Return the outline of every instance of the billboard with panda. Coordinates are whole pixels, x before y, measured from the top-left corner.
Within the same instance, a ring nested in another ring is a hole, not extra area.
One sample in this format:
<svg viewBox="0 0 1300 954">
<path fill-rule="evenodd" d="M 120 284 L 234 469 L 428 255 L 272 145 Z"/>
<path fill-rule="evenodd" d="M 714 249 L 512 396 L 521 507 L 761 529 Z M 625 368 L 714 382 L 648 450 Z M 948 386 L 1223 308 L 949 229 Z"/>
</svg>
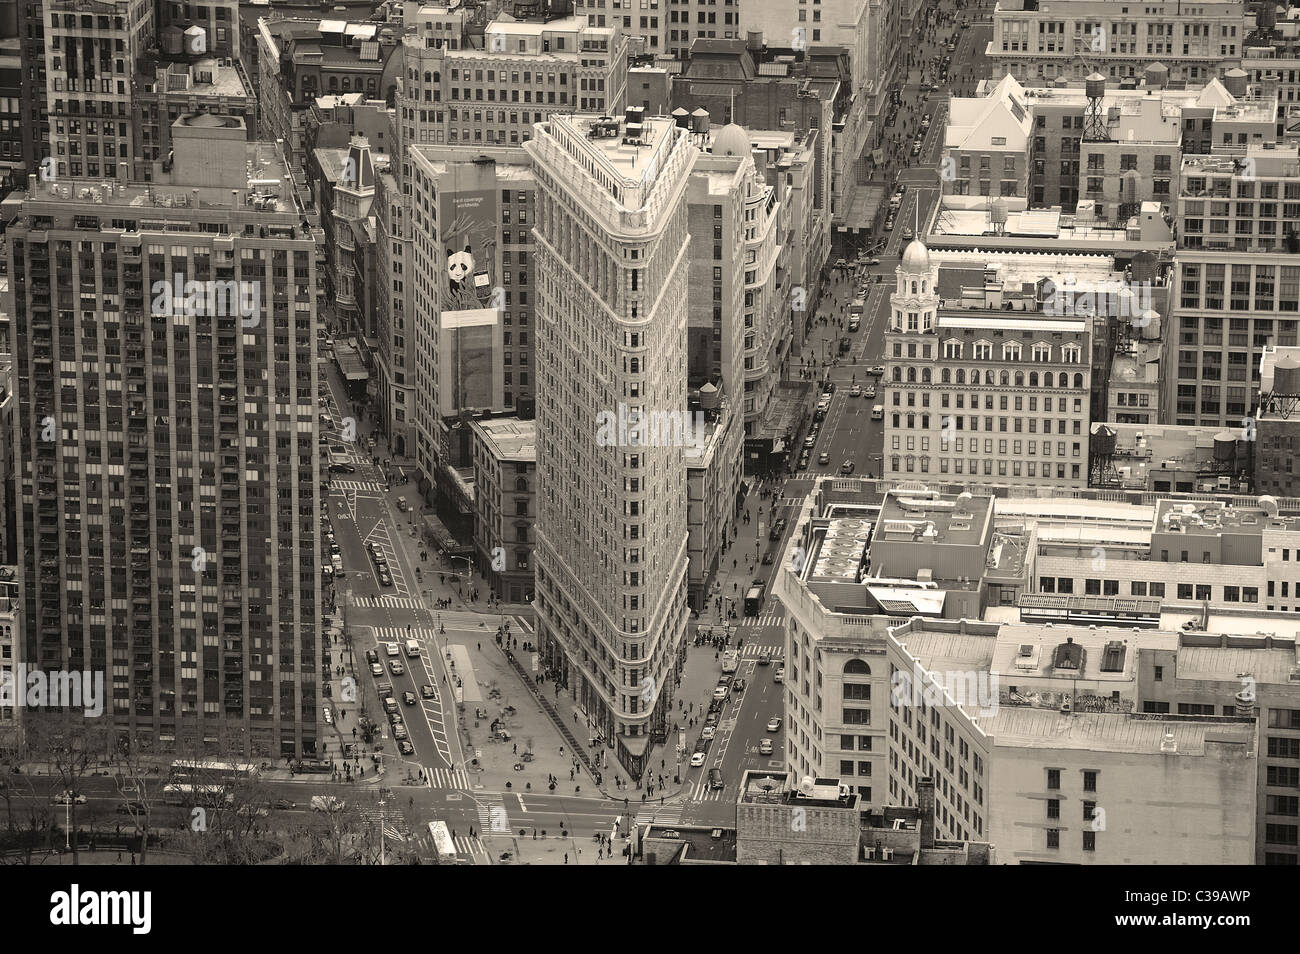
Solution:
<svg viewBox="0 0 1300 954">
<path fill-rule="evenodd" d="M 503 408 L 502 312 L 506 297 L 502 286 L 499 241 L 500 217 L 498 209 L 495 167 L 493 163 L 458 163 L 444 180 L 439 199 L 439 239 L 445 265 L 441 291 L 442 309 L 439 324 L 439 406 L 444 417 L 466 410 Z"/>
</svg>

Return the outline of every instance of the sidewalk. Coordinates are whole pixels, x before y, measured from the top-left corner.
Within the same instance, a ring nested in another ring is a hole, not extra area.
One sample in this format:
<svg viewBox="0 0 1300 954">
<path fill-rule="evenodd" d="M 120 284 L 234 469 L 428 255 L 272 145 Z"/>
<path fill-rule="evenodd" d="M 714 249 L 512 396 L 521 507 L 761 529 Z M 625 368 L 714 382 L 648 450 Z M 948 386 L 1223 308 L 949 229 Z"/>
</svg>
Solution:
<svg viewBox="0 0 1300 954">
<path fill-rule="evenodd" d="M 500 836 L 486 835 L 481 838 L 492 864 L 553 865 L 576 865 L 627 866 L 629 860 L 621 854 L 626 839 L 617 838 L 609 856 L 599 857 L 606 849 L 597 845 L 590 837 L 552 838 L 520 838 L 516 836 Z M 503 860 L 502 855 L 508 852 L 510 857 Z"/>
</svg>

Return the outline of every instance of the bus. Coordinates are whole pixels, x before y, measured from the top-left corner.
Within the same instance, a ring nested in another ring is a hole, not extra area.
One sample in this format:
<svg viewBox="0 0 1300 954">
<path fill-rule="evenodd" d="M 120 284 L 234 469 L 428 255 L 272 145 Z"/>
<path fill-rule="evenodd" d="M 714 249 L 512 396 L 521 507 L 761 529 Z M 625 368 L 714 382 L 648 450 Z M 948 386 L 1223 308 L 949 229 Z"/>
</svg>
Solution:
<svg viewBox="0 0 1300 954">
<path fill-rule="evenodd" d="M 256 764 L 244 762 L 228 762 L 206 759 L 192 760 L 178 759 L 171 763 L 170 777 L 175 782 L 194 782 L 202 784 L 229 783 L 248 780 L 256 777 L 260 774 Z"/>
<path fill-rule="evenodd" d="M 439 861 L 446 863 L 456 861 L 458 857 L 454 841 L 451 836 L 447 824 L 443 821 L 433 821 L 428 823 L 428 828 L 432 844 Z"/>
<path fill-rule="evenodd" d="M 764 598 L 764 588 L 759 585 L 755 585 L 747 590 L 744 600 L 744 612 L 746 616 L 757 616 L 761 609 Z"/>
<path fill-rule="evenodd" d="M 228 793 L 223 785 L 200 785 L 180 783 L 170 783 L 163 787 L 163 801 L 165 805 L 182 806 L 192 806 L 196 805 L 213 806 L 232 803 L 234 799 L 232 794 Z"/>
</svg>

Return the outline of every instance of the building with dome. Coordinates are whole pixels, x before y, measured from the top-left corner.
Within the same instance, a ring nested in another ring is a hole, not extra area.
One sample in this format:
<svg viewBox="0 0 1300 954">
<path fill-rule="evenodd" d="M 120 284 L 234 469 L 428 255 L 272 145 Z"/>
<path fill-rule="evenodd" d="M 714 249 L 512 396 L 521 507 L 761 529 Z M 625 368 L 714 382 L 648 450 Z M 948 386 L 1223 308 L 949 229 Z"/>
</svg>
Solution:
<svg viewBox="0 0 1300 954">
<path fill-rule="evenodd" d="M 887 479 L 936 479 L 988 484 L 1027 484 L 1042 487 L 1087 487 L 1091 368 L 1091 332 L 1088 318 L 1057 314 L 1053 298 L 1045 290 L 1042 256 L 1004 255 L 993 261 L 977 253 L 931 252 L 918 236 L 905 249 L 898 266 L 885 336 L 885 372 L 879 395 L 884 415 L 882 475 Z M 1079 269 L 1089 267 L 1086 256 L 1073 256 Z"/>
</svg>

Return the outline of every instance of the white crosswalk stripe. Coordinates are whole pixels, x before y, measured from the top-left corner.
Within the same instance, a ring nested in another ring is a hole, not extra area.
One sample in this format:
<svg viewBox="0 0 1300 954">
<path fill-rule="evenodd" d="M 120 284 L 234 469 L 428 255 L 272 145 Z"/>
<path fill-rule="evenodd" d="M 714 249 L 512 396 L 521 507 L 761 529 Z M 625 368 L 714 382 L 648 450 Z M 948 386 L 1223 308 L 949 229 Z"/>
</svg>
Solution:
<svg viewBox="0 0 1300 954">
<path fill-rule="evenodd" d="M 480 831 L 487 833 L 505 833 L 511 831 L 509 818 L 502 795 L 480 796 L 476 799 Z"/>
<path fill-rule="evenodd" d="M 374 631 L 376 642 L 395 642 L 401 645 L 408 639 L 415 639 L 421 641 L 432 640 L 434 635 L 434 628 L 413 626 L 409 629 L 405 626 L 390 626 L 388 627 L 369 627 Z"/>
<path fill-rule="evenodd" d="M 769 644 L 751 644 L 747 643 L 743 648 L 742 653 L 742 658 L 757 658 L 763 655 L 767 655 L 770 657 L 782 655 L 784 651 L 784 644 L 779 644 L 775 645 Z"/>
<path fill-rule="evenodd" d="M 635 825 L 640 826 L 649 824 L 666 825 L 674 825 L 680 823 L 683 805 L 679 804 L 674 806 L 662 806 L 656 809 L 646 808 L 639 810 L 635 818 Z"/>
<path fill-rule="evenodd" d="M 383 482 L 373 481 L 364 481 L 335 479 L 330 483 L 331 491 L 343 491 L 379 493 L 385 492 Z"/>
<path fill-rule="evenodd" d="M 470 789 L 471 785 L 467 774 L 463 769 L 425 768 L 426 775 L 431 779 L 431 787 L 441 789 Z"/>
<path fill-rule="evenodd" d="M 482 859 L 485 863 L 489 858 L 488 852 L 478 837 L 471 838 L 464 835 L 457 835 L 453 840 L 456 846 L 457 854 L 467 856 L 475 860 Z"/>
<path fill-rule="evenodd" d="M 361 607 L 379 607 L 421 609 L 425 608 L 425 604 L 422 599 L 414 597 L 384 596 L 377 597 L 373 596 L 359 596 L 354 598 L 354 605 Z"/>
<path fill-rule="evenodd" d="M 783 624 L 784 617 L 780 614 L 765 614 L 755 617 L 745 617 L 744 620 L 740 625 L 745 626 L 774 626 Z"/>
</svg>

